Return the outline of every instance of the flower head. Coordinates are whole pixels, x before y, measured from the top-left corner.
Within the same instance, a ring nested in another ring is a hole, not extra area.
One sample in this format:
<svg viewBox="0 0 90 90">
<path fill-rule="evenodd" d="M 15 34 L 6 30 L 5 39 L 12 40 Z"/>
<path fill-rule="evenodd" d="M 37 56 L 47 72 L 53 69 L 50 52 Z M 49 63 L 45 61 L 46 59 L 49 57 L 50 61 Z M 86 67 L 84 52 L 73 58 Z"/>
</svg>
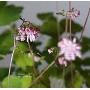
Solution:
<svg viewBox="0 0 90 90">
<path fill-rule="evenodd" d="M 51 49 L 48 49 L 49 54 L 53 53 L 54 48 L 49 48 Z"/>
<path fill-rule="evenodd" d="M 27 27 L 29 28 L 19 28 L 18 31 L 18 37 L 17 35 L 16 40 L 18 40 L 25 41 L 23 40 L 27 39 L 27 43 L 29 39 L 31 43 L 32 42 L 35 41 L 38 36 L 37 33 L 38 35 L 39 30 L 36 28 L 31 28 Z"/>
<path fill-rule="evenodd" d="M 69 61 L 71 60 L 75 60 L 76 56 L 80 58 L 81 58 L 81 54 L 80 49 L 81 51 L 81 46 L 80 45 L 76 43 L 76 38 L 72 39 L 74 40 L 72 42 L 71 40 L 67 38 L 63 38 L 62 41 L 58 42 L 58 46 L 60 49 L 59 55 L 60 53 L 60 55 L 64 54 L 64 58 Z"/>
<path fill-rule="evenodd" d="M 71 19 L 75 19 L 76 18 L 80 15 L 80 11 L 76 9 L 72 8 L 71 10 L 67 12 L 67 15 L 71 17 Z"/>
<path fill-rule="evenodd" d="M 64 65 L 67 66 L 67 62 L 64 57 L 62 57 L 58 59 L 58 61 L 60 65 Z"/>
</svg>

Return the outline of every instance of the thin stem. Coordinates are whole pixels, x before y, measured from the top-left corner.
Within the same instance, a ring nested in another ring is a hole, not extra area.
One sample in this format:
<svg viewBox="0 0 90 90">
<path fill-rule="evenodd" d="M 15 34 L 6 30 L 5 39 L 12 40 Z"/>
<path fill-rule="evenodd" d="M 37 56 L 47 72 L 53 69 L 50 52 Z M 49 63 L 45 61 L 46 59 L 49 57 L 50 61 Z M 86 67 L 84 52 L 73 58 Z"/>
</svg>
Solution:
<svg viewBox="0 0 90 90">
<path fill-rule="evenodd" d="M 35 80 L 34 80 L 30 86 L 30 87 L 43 75 L 55 62 L 54 61 L 41 73 Z"/>
<path fill-rule="evenodd" d="M 63 80 L 62 89 L 64 87 L 65 81 L 64 76 L 65 78 L 65 66 L 63 64 Z"/>
<path fill-rule="evenodd" d="M 68 16 L 66 16 L 66 24 L 65 29 L 66 37 L 67 37 L 68 25 Z"/>
<path fill-rule="evenodd" d="M 70 62 L 71 74 L 71 78 L 72 88 L 74 88 L 74 84 L 73 73 L 72 61 Z"/>
<path fill-rule="evenodd" d="M 43 71 L 41 73 L 31 84 L 30 87 L 43 75 L 55 62 L 56 58 L 57 60 L 58 55 L 57 53 L 55 60 Z"/>
<path fill-rule="evenodd" d="M 74 85 L 73 72 L 72 61 L 69 62 L 71 62 L 70 65 L 71 73 L 71 77 L 72 87 L 73 89 Z M 72 31 L 71 26 L 71 16 L 70 18 L 70 23 L 69 21 L 70 27 L 69 26 L 70 30 L 70 39 L 72 40 L 71 36 L 72 32 L 71 29 Z M 71 9 L 71 1 L 69 1 L 69 12 Z"/>
<path fill-rule="evenodd" d="M 58 19 L 58 14 L 56 18 L 57 22 L 57 31 L 58 39 L 59 41 L 60 31 L 60 27 Z M 56 12 L 58 12 L 58 1 L 56 1 Z"/>
<path fill-rule="evenodd" d="M 35 75 L 37 78 L 37 74 L 36 69 L 34 65 L 34 58 L 33 60 L 33 67 Z M 31 56 L 33 54 L 33 50 L 32 52 L 30 45 L 30 42 L 28 40 L 28 44 Z M 39 84 L 40 85 L 41 84 L 40 80 L 38 80 Z M 40 87 L 41 87 L 42 86 L 40 86 Z"/>
<path fill-rule="evenodd" d="M 9 69 L 8 76 L 8 89 L 10 86 L 10 74 L 12 63 L 13 58 L 15 49 L 16 48 L 16 44 L 15 35 L 14 36 L 14 48 L 11 56 Z"/>
<path fill-rule="evenodd" d="M 84 26 L 82 30 L 81 35 L 79 41 L 79 43 L 83 35 L 83 33 L 85 29 L 86 24 L 90 13 L 90 7 L 85 21 Z"/>
</svg>

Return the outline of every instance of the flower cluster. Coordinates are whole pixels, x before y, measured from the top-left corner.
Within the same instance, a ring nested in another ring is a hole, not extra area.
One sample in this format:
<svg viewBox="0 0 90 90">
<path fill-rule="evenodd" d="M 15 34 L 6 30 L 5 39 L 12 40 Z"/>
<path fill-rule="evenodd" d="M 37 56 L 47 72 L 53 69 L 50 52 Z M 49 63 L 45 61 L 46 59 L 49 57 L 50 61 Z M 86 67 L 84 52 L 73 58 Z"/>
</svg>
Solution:
<svg viewBox="0 0 90 90">
<path fill-rule="evenodd" d="M 80 11 L 76 9 L 72 8 L 71 10 L 67 12 L 67 16 L 70 16 L 72 18 L 70 19 L 75 19 L 76 18 L 80 15 Z"/>
<path fill-rule="evenodd" d="M 76 56 L 80 58 L 81 58 L 81 54 L 80 49 L 81 51 L 81 46 L 80 45 L 76 43 L 76 38 L 72 39 L 74 40 L 72 42 L 71 40 L 67 38 L 63 38 L 59 43 L 58 41 L 58 46 L 60 49 L 59 55 L 64 55 L 64 58 L 69 61 L 72 60 L 72 61 L 75 60 Z"/>
<path fill-rule="evenodd" d="M 76 9 L 73 8 L 69 11 L 61 10 L 63 11 L 55 14 L 61 14 L 59 15 L 71 17 L 71 19 L 75 19 L 76 18 L 80 15 L 80 11 Z"/>
<path fill-rule="evenodd" d="M 19 27 L 21 28 L 18 28 L 18 36 L 16 36 L 16 40 L 18 40 L 25 41 L 23 40 L 27 39 L 27 43 L 29 39 L 31 43 L 32 42 L 35 41 L 38 36 L 37 33 L 38 35 L 39 30 L 40 29 L 38 29 L 34 27 L 35 28 L 25 27 L 27 28 L 23 27 Z"/>
</svg>

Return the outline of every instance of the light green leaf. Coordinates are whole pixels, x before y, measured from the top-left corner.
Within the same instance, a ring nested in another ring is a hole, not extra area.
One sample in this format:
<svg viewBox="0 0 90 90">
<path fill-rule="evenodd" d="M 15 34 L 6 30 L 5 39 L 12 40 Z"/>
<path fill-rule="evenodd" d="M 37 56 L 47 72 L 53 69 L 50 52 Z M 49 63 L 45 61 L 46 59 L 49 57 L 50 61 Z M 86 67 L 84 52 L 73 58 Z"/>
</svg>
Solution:
<svg viewBox="0 0 90 90">
<path fill-rule="evenodd" d="M 18 49 L 16 49 L 14 55 L 14 59 L 17 66 L 23 68 L 21 69 L 26 70 L 26 66 L 32 66 L 33 60 L 32 58 L 34 57 L 32 56 L 29 57 L 28 54 L 24 54 L 18 51 Z M 21 42 L 19 42 L 18 46 L 21 50 L 26 51 L 28 47 L 27 43 Z"/>
<path fill-rule="evenodd" d="M 10 78 L 10 88 L 20 88 L 21 86 L 21 82 L 19 77 L 11 75 Z M 7 88 L 8 86 L 8 77 L 5 77 L 3 81 L 2 82 L 2 86 L 3 88 Z"/>
<path fill-rule="evenodd" d="M 32 82 L 32 76 L 28 75 L 26 75 L 22 77 L 21 80 L 22 86 L 20 87 L 24 88 L 28 88 Z"/>
</svg>

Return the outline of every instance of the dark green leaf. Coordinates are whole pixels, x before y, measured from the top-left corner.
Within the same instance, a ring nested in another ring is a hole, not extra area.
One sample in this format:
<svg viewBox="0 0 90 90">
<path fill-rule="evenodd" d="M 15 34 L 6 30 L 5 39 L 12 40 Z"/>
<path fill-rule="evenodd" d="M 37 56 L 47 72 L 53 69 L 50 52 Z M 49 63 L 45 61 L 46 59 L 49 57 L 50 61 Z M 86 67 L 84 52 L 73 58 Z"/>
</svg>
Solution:
<svg viewBox="0 0 90 90">
<path fill-rule="evenodd" d="M 0 54 L 5 55 L 11 53 L 11 50 L 10 49 L 13 45 L 13 37 L 10 31 L 11 30 L 7 30 L 3 32 L 0 36 Z M 13 27 L 14 26 L 10 27 L 13 28 Z"/>
<path fill-rule="evenodd" d="M 37 14 L 37 17 L 41 20 L 46 20 L 53 16 L 53 13 L 40 13 L 42 14 Z"/>
<path fill-rule="evenodd" d="M 74 34 L 81 31 L 83 27 L 79 24 L 73 21 L 72 22 L 72 33 Z M 60 26 L 62 26 L 61 32 L 62 30 L 65 31 L 65 26 L 66 20 L 64 19 L 63 18 L 60 22 Z M 69 28 L 69 24 L 68 23 L 68 29 Z M 69 29 L 68 30 L 69 33 Z"/>
<path fill-rule="evenodd" d="M 18 18 L 19 20 L 20 14 L 23 8 L 21 7 L 17 7 L 13 5 L 8 5 L 10 6 L 4 6 L 4 7 L 0 9 L 0 26 L 6 25 L 11 23 L 12 22 L 17 20 Z"/>
<path fill-rule="evenodd" d="M 8 68 L 0 68 L 0 81 L 2 81 L 8 74 Z M 11 74 L 13 72 L 14 68 L 12 66 L 11 70 Z"/>
<path fill-rule="evenodd" d="M 0 56 L 0 60 L 3 60 L 4 58 Z"/>
<path fill-rule="evenodd" d="M 8 3 L 5 1 L 0 1 L 0 9 L 6 5 Z"/>
</svg>

